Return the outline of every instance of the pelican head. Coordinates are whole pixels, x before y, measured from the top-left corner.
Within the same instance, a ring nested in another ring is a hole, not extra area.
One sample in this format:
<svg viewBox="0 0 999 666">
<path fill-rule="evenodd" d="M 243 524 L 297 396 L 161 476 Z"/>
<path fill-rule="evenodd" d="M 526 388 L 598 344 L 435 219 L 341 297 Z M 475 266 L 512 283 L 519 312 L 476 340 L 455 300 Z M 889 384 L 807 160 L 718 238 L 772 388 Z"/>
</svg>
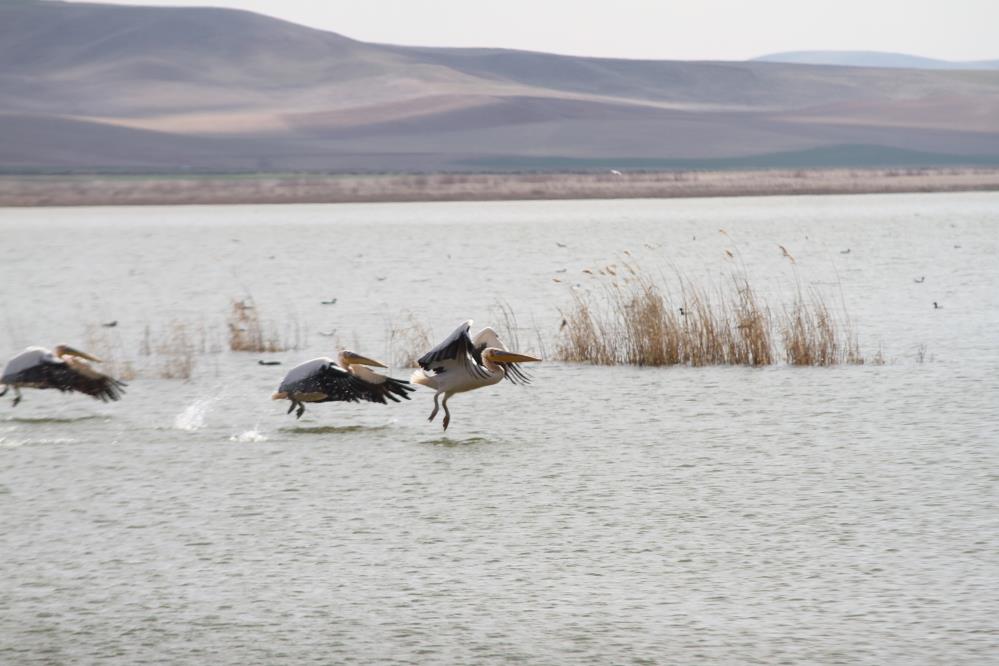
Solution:
<svg viewBox="0 0 999 666">
<path fill-rule="evenodd" d="M 57 358 L 61 358 L 64 356 L 71 356 L 80 358 L 94 362 L 103 362 L 98 358 L 64 344 L 59 344 L 54 348 L 53 353 Z"/>
<path fill-rule="evenodd" d="M 342 350 L 339 355 L 339 360 L 342 367 L 346 368 L 352 365 L 363 365 L 383 368 L 387 368 L 388 366 L 380 362 L 361 355 L 349 350 Z"/>
</svg>

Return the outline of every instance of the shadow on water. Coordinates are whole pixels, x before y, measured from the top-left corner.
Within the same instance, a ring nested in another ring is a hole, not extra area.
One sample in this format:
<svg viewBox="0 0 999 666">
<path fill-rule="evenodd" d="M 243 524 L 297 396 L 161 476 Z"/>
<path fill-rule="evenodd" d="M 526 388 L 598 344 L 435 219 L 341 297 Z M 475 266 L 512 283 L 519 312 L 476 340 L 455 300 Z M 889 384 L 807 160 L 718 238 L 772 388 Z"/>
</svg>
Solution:
<svg viewBox="0 0 999 666">
<path fill-rule="evenodd" d="M 112 417 L 105 415 L 89 415 L 73 417 L 31 417 L 9 416 L 2 419 L 4 422 L 8 422 L 32 424 L 57 424 L 72 423 L 93 420 L 108 420 Z"/>
<path fill-rule="evenodd" d="M 297 434 L 317 435 L 328 434 L 343 434 L 361 432 L 371 432 L 389 429 L 388 425 L 369 426 L 359 425 L 350 425 L 348 426 L 306 426 L 286 427 L 278 428 L 282 432 Z"/>
<path fill-rule="evenodd" d="M 453 447 L 477 445 L 482 444 L 493 443 L 493 440 L 483 437 L 471 437 L 460 439 L 453 439 L 445 436 L 437 439 L 423 441 L 420 443 L 438 446 Z"/>
</svg>

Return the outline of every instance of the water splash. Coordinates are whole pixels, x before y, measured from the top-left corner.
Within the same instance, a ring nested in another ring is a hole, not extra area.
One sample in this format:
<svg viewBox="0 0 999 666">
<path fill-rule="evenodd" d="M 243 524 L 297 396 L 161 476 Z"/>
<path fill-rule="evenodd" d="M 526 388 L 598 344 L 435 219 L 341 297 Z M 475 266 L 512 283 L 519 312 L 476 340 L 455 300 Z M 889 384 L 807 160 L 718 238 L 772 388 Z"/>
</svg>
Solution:
<svg viewBox="0 0 999 666">
<path fill-rule="evenodd" d="M 219 400 L 219 396 L 210 396 L 212 397 L 200 398 L 188 406 L 179 414 L 175 417 L 173 427 L 176 429 L 191 432 L 196 431 L 204 427 L 206 415 L 210 412 L 215 403 Z"/>
<path fill-rule="evenodd" d="M 267 441 L 268 438 L 264 435 L 255 427 L 242 433 L 229 437 L 230 441 L 235 442 L 254 443 Z"/>
</svg>

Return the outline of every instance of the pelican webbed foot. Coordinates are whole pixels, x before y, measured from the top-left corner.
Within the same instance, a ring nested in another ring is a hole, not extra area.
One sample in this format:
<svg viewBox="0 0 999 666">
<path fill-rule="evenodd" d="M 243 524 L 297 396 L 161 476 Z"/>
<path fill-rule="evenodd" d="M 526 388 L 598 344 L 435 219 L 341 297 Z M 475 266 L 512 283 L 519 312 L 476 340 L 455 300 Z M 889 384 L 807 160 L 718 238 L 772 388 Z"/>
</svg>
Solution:
<svg viewBox="0 0 999 666">
<path fill-rule="evenodd" d="M 300 419 L 305 411 L 305 404 L 300 402 L 296 404 L 298 404 L 298 408 L 296 412 L 296 419 Z"/>
</svg>

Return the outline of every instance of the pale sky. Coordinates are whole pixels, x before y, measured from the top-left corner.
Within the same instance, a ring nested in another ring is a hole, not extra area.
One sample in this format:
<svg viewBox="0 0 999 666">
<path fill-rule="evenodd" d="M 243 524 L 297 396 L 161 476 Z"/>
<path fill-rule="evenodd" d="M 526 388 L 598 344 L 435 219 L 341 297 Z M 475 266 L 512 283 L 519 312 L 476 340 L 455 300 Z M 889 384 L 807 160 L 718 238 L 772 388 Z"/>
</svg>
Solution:
<svg viewBox="0 0 999 666">
<path fill-rule="evenodd" d="M 999 59 L 999 0 L 461 0 L 113 0 L 119 4 L 193 6 L 206 5 L 245 9 L 322 29 L 330 30 L 364 41 L 433 46 L 489 46 L 594 56 L 658 59 L 708 59 L 741 60 L 773 52 L 796 50 L 869 50 L 898 52 L 951 60 Z"/>
</svg>

